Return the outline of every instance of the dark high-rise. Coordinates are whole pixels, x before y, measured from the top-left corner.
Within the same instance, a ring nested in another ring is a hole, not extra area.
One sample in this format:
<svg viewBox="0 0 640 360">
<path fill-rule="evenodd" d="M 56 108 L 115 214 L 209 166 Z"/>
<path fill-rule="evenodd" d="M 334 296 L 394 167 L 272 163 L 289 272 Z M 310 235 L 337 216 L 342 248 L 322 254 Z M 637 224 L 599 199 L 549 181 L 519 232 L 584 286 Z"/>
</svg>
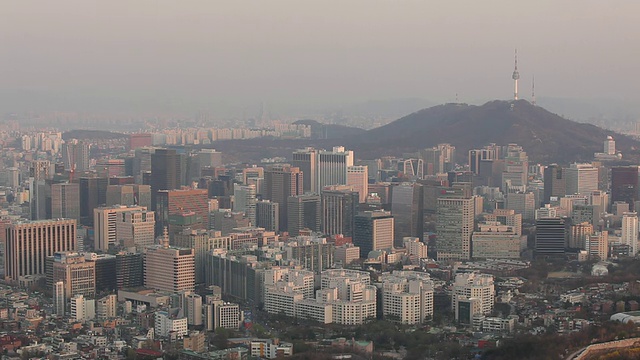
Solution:
<svg viewBox="0 0 640 360">
<path fill-rule="evenodd" d="M 152 194 L 152 207 L 154 211 L 156 208 L 156 195 L 159 190 L 171 190 L 180 188 L 181 182 L 181 163 L 180 158 L 175 149 L 156 149 L 154 153 L 151 156 L 151 175 L 150 182 Z"/>
<path fill-rule="evenodd" d="M 91 261 L 95 263 L 95 283 L 96 291 L 99 292 L 105 291 L 112 292 L 117 289 L 117 260 L 116 256 L 105 254 L 88 254 L 86 260 Z"/>
<path fill-rule="evenodd" d="M 354 220 L 355 228 L 353 236 L 353 244 L 360 248 L 360 257 L 366 259 L 370 251 L 377 250 L 385 250 L 393 248 L 394 240 L 394 219 L 390 212 L 384 211 L 366 211 L 357 215 Z"/>
<path fill-rule="evenodd" d="M 282 230 L 287 230 L 282 228 L 288 225 L 288 197 L 303 194 L 303 174 L 300 168 L 288 166 L 274 166 L 264 172 L 265 182 L 263 192 L 263 198 L 279 204 L 279 223 Z"/>
<path fill-rule="evenodd" d="M 564 172 L 562 167 L 556 164 L 552 164 L 545 167 L 544 172 L 544 189 L 543 204 L 549 204 L 551 197 L 562 197 L 566 195 L 566 189 Z"/>
<path fill-rule="evenodd" d="M 143 286 L 144 282 L 143 259 L 143 253 L 120 253 L 116 255 L 116 276 L 117 288 L 120 289 L 133 288 Z"/>
<path fill-rule="evenodd" d="M 640 190 L 638 185 L 639 175 L 639 166 L 620 166 L 611 168 L 611 203 L 618 201 L 622 201 L 628 203 L 631 211 L 634 211 L 634 202 L 638 200 L 638 191 Z"/>
<path fill-rule="evenodd" d="M 560 256 L 564 255 L 566 246 L 566 223 L 564 218 L 542 218 L 535 221 L 536 223 L 535 252 L 536 256 Z"/>
<path fill-rule="evenodd" d="M 106 205 L 106 195 L 108 183 L 108 178 L 104 177 L 81 177 L 79 180 L 80 204 L 80 220 L 83 225 L 93 226 L 94 213 L 94 209 L 98 207 Z"/>
<path fill-rule="evenodd" d="M 396 247 L 403 247 L 403 237 L 414 237 L 423 238 L 423 226 L 424 208 L 422 186 L 421 184 L 403 183 L 392 188 L 392 201 L 391 208 L 392 214 L 395 220 L 395 243 Z"/>
<path fill-rule="evenodd" d="M 319 195 L 315 194 L 306 194 L 304 195 L 292 196 L 287 199 L 289 213 L 288 220 L 288 229 L 290 236 L 299 236 L 300 230 L 309 229 L 315 232 L 321 231 L 321 200 Z"/>
<path fill-rule="evenodd" d="M 322 233 L 332 235 L 342 234 L 346 237 L 353 237 L 355 225 L 355 218 L 358 212 L 359 200 L 359 192 L 351 191 L 349 186 L 336 186 L 328 187 L 321 193 L 322 219 Z"/>
</svg>

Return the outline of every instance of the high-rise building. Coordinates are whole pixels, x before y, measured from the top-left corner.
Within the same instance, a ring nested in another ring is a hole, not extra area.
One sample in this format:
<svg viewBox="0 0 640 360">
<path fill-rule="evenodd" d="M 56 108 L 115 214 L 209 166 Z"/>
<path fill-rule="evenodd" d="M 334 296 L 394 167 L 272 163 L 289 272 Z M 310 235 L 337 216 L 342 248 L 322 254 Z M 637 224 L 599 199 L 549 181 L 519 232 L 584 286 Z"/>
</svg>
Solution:
<svg viewBox="0 0 640 360">
<path fill-rule="evenodd" d="M 494 209 L 493 213 L 484 215 L 486 221 L 491 222 L 498 222 L 503 225 L 511 227 L 516 235 L 522 235 L 522 214 L 517 214 L 514 210 L 506 209 Z"/>
<path fill-rule="evenodd" d="M 79 184 L 75 183 L 60 183 L 51 185 L 51 212 L 52 218 L 66 218 L 80 220 L 80 207 L 79 188 Z"/>
<path fill-rule="evenodd" d="M 634 203 L 639 199 L 638 196 L 640 190 L 638 181 L 639 179 L 639 166 L 627 166 L 611 167 L 611 198 L 612 202 L 621 201 L 627 202 L 629 205 L 631 210 L 634 210 Z"/>
<path fill-rule="evenodd" d="M 519 258 L 522 251 L 526 249 L 527 243 L 527 237 L 516 234 L 512 227 L 496 222 L 491 222 L 487 221 L 478 225 L 479 230 L 472 233 L 472 257 L 475 259 L 485 259 L 489 258 L 500 259 L 515 259 Z"/>
<path fill-rule="evenodd" d="M 256 226 L 256 189 L 255 185 L 244 185 L 234 184 L 234 211 L 240 211 L 245 213 L 245 215 L 249 220 L 252 225 Z"/>
<path fill-rule="evenodd" d="M 294 151 L 292 157 L 292 166 L 298 167 L 303 174 L 303 189 L 304 193 L 310 193 L 308 192 L 319 193 L 319 189 L 317 185 L 318 150 L 311 148 L 306 148 L 300 150 Z"/>
<path fill-rule="evenodd" d="M 383 318 L 405 324 L 413 325 L 423 323 L 429 320 L 433 317 L 434 309 L 434 290 L 433 283 L 427 274 L 409 271 L 395 271 L 382 275 L 382 300 Z"/>
<path fill-rule="evenodd" d="M 560 256 L 565 254 L 566 238 L 565 219 L 561 218 L 539 218 L 536 223 L 535 252 L 537 256 Z"/>
<path fill-rule="evenodd" d="M 552 164 L 545 167 L 544 172 L 544 190 L 543 203 L 548 205 L 551 201 L 552 196 L 553 197 L 558 199 L 566 195 L 566 178 L 562 167 L 556 164 Z"/>
<path fill-rule="evenodd" d="M 128 248 L 135 247 L 139 249 L 155 244 L 155 212 L 148 210 L 140 209 L 138 210 L 132 210 L 124 212 L 118 214 L 115 226 L 116 234 L 116 238 L 124 248 Z"/>
<path fill-rule="evenodd" d="M 506 208 L 513 211 L 517 214 L 522 215 L 522 219 L 529 221 L 533 220 L 535 217 L 536 203 L 535 198 L 535 194 L 531 192 L 518 192 L 520 191 L 507 194 Z"/>
<path fill-rule="evenodd" d="M 456 275 L 452 293 L 452 308 L 456 315 L 457 320 L 459 317 L 461 301 L 467 301 L 470 299 L 477 299 L 479 308 L 480 315 L 487 315 L 492 312 L 495 302 L 495 296 L 494 277 L 491 275 L 475 273 L 460 273 Z"/>
<path fill-rule="evenodd" d="M 270 231 L 278 232 L 280 230 L 279 221 L 279 204 L 268 200 L 264 200 L 256 202 L 256 221 L 255 226 L 265 228 L 265 230 Z"/>
<path fill-rule="evenodd" d="M 424 206 L 422 185 L 415 183 L 403 183 L 392 188 L 392 192 L 391 211 L 394 218 L 395 228 L 395 238 L 394 242 L 397 247 L 401 247 L 403 237 L 414 237 L 423 238 L 423 212 Z"/>
<path fill-rule="evenodd" d="M 435 147 L 421 150 L 420 153 L 423 160 L 424 168 L 424 175 L 433 176 L 445 172 L 444 156 L 442 152 L 439 148 Z"/>
<path fill-rule="evenodd" d="M 113 206 L 111 207 L 94 208 L 94 250 L 107 251 L 110 246 L 115 246 L 120 245 L 116 242 L 118 241 L 117 224 L 119 219 L 124 213 L 132 211 L 141 211 L 146 209 L 142 207 Z"/>
<path fill-rule="evenodd" d="M 118 303 L 117 299 L 117 295 L 111 294 L 97 300 L 96 303 L 96 318 L 103 320 L 112 319 L 117 317 L 117 307 Z"/>
<path fill-rule="evenodd" d="M 198 152 L 198 157 L 200 168 L 214 168 L 219 167 L 223 165 L 222 153 L 217 151 L 214 149 L 203 149 Z"/>
<path fill-rule="evenodd" d="M 186 305 L 187 321 L 188 325 L 199 326 L 203 324 L 203 317 L 202 319 L 203 311 L 203 307 L 202 296 L 195 294 L 188 294 L 186 297 Z"/>
<path fill-rule="evenodd" d="M 49 161 L 45 160 L 36 160 L 31 163 L 30 168 L 29 186 L 30 218 L 32 220 L 42 220 L 47 218 L 47 199 L 48 187 L 47 182 L 51 177 L 51 165 Z"/>
<path fill-rule="evenodd" d="M 346 184 L 352 187 L 353 190 L 358 192 L 359 196 L 359 203 L 365 203 L 368 195 L 368 170 L 367 166 L 361 166 L 356 165 L 347 167 L 347 180 Z"/>
<path fill-rule="evenodd" d="M 469 260 L 471 257 L 471 236 L 474 229 L 475 206 L 475 202 L 473 198 L 449 197 L 445 196 L 438 198 L 436 214 L 437 219 L 436 224 L 436 247 L 438 260 Z"/>
<path fill-rule="evenodd" d="M 196 223 L 192 223 L 188 226 L 193 229 L 209 229 L 209 215 L 208 192 L 204 189 L 175 189 L 173 190 L 159 190 L 156 194 L 156 236 L 161 235 L 164 228 L 169 226 L 169 218 L 174 215 L 180 215 L 190 211 L 196 214 Z M 171 232 L 172 235 L 176 232 Z"/>
<path fill-rule="evenodd" d="M 119 205 L 132 206 L 136 205 L 146 207 L 147 209 L 151 209 L 151 189 L 149 185 L 126 184 L 124 185 L 108 185 L 106 192 L 106 205 L 109 206 Z"/>
<path fill-rule="evenodd" d="M 62 152 L 62 160 L 64 165 L 64 169 L 68 171 L 73 171 L 77 173 L 88 171 L 90 167 L 90 144 L 76 139 L 71 139 L 63 144 L 61 148 Z"/>
<path fill-rule="evenodd" d="M 326 186 L 337 185 L 345 185 L 347 182 L 347 168 L 354 165 L 354 153 L 350 150 L 345 150 L 345 147 L 337 146 L 330 151 L 322 150 L 318 152 L 317 186 L 318 190 L 323 190 Z"/>
<path fill-rule="evenodd" d="M 86 298 L 81 294 L 73 296 L 70 300 L 70 317 L 75 321 L 80 322 L 84 322 L 95 318 L 95 300 Z"/>
<path fill-rule="evenodd" d="M 572 224 L 569 233 L 569 243 L 568 247 L 572 249 L 585 249 L 586 240 L 586 236 L 593 234 L 594 228 L 592 224 L 587 222 L 582 222 L 584 223 Z"/>
<path fill-rule="evenodd" d="M 303 195 L 303 174 L 300 168 L 288 166 L 275 166 L 265 171 L 265 181 L 263 198 L 279 204 L 280 215 L 279 222 L 281 228 L 288 225 L 288 198 L 291 196 Z M 345 175 L 346 177 L 346 168 Z"/>
<path fill-rule="evenodd" d="M 117 260 L 116 256 L 108 254 L 85 253 L 85 261 L 95 263 L 95 276 L 96 292 L 114 292 L 117 288 Z"/>
<path fill-rule="evenodd" d="M 69 299 L 77 295 L 81 295 L 88 298 L 95 298 L 96 290 L 95 263 L 85 261 L 85 255 L 71 252 L 58 252 L 54 254 L 54 260 L 52 266 L 52 278 L 53 284 L 60 282 L 64 282 L 65 292 L 65 297 Z"/>
<path fill-rule="evenodd" d="M 321 197 L 316 194 L 306 194 L 304 195 L 290 196 L 287 201 L 289 212 L 287 220 L 288 222 L 288 231 L 291 236 L 295 236 L 299 235 L 301 230 L 306 229 L 316 232 L 321 231 L 321 222 L 322 216 Z"/>
<path fill-rule="evenodd" d="M 169 247 L 168 234 L 165 234 L 164 244 L 145 248 L 144 259 L 144 286 L 162 291 L 166 291 L 175 293 L 183 290 L 190 291 L 194 291 L 195 287 L 195 249 Z"/>
<path fill-rule="evenodd" d="M 179 309 L 172 309 L 168 311 L 156 311 L 154 315 L 154 335 L 161 337 L 166 337 L 170 335 L 181 338 L 188 334 L 188 319 L 184 316 L 184 312 Z"/>
<path fill-rule="evenodd" d="M 151 156 L 151 171 L 152 175 L 150 184 L 152 193 L 152 210 L 156 210 L 156 196 L 158 191 L 163 190 L 171 190 L 180 188 L 182 183 L 181 178 L 182 163 L 180 155 L 173 149 L 156 149 L 154 153 Z"/>
<path fill-rule="evenodd" d="M 177 234 L 173 238 L 173 244 L 180 248 L 194 249 L 195 277 L 195 282 L 198 284 L 204 283 L 205 279 L 206 254 L 215 249 L 230 249 L 231 245 L 231 237 L 221 235 L 222 232 L 210 230 L 195 230 L 187 229 Z"/>
<path fill-rule="evenodd" d="M 584 195 L 588 195 L 594 191 L 598 190 L 599 173 L 599 169 L 590 164 L 581 164 L 575 163 L 570 165 L 570 167 L 565 169 L 566 181 L 566 195 L 572 195 L 577 194 Z"/>
<path fill-rule="evenodd" d="M 351 190 L 346 187 L 328 187 L 323 190 L 321 195 L 322 209 L 322 233 L 332 235 L 342 234 L 346 237 L 353 237 L 355 224 L 354 223 L 358 210 L 359 196 L 357 192 Z"/>
<path fill-rule="evenodd" d="M 144 278 L 143 253 L 132 253 L 122 252 L 117 254 L 116 255 L 116 271 L 117 289 L 136 288 L 144 285 Z"/>
<path fill-rule="evenodd" d="M 507 147 L 504 162 L 504 170 L 502 174 L 502 190 L 507 193 L 508 187 L 522 187 L 527 185 L 528 181 L 528 171 L 529 167 L 528 156 L 521 146 L 514 144 L 509 144 Z"/>
<path fill-rule="evenodd" d="M 106 204 L 106 192 L 108 184 L 108 178 L 88 177 L 82 177 L 79 179 L 80 193 L 80 220 L 83 225 L 90 226 L 94 226 L 93 222 L 94 220 L 94 209 Z"/>
<path fill-rule="evenodd" d="M 608 252 L 609 248 L 608 243 L 608 232 L 596 232 L 592 234 L 586 236 L 585 245 L 585 249 L 589 257 L 598 259 L 604 261 L 608 259 Z"/>
<path fill-rule="evenodd" d="M 367 258 L 370 251 L 379 250 L 392 249 L 394 244 L 394 218 L 390 212 L 384 211 L 365 211 L 355 216 L 354 223 L 355 228 L 353 236 L 353 244 L 360 248 L 360 258 Z"/>
<path fill-rule="evenodd" d="M 20 277 L 28 275 L 45 275 L 46 258 L 60 251 L 76 251 L 76 219 L 58 219 L 56 220 L 44 220 L 12 223 L 6 227 L 6 240 L 4 257 L 5 277 L 13 281 L 18 281 Z"/>
<path fill-rule="evenodd" d="M 65 289 L 64 282 L 60 281 L 54 284 L 53 291 L 53 310 L 56 315 L 61 316 L 65 315 L 66 304 Z"/>
<path fill-rule="evenodd" d="M 638 235 L 639 231 L 638 224 L 638 217 L 636 212 L 628 212 L 623 214 L 622 219 L 622 225 L 621 242 L 629 246 L 630 252 L 629 250 L 630 256 L 635 256 L 638 252 Z"/>
</svg>

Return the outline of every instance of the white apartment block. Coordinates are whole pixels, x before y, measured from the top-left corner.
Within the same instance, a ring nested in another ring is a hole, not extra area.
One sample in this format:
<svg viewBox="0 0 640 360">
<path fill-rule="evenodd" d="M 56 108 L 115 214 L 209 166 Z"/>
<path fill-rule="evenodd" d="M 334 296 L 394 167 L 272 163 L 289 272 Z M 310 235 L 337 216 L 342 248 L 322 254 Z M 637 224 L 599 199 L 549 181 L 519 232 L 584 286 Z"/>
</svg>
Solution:
<svg viewBox="0 0 640 360">
<path fill-rule="evenodd" d="M 168 337 L 171 333 L 175 333 L 176 337 L 181 338 L 188 334 L 188 323 L 187 318 L 183 316 L 179 313 L 175 314 L 165 311 L 157 311 L 154 315 L 154 331 L 155 335 L 162 337 Z"/>
<path fill-rule="evenodd" d="M 382 298 L 383 314 L 385 318 L 397 321 L 403 324 L 420 324 L 432 318 L 434 310 L 434 294 L 433 283 L 428 275 L 423 273 L 404 271 L 395 271 L 390 274 L 384 274 L 382 278 Z"/>
<path fill-rule="evenodd" d="M 456 275 L 452 295 L 452 309 L 457 312 L 458 305 L 458 301 L 461 300 L 477 299 L 478 301 L 481 314 L 485 315 L 491 313 L 494 307 L 495 299 L 494 277 L 492 275 L 475 273 L 462 273 Z"/>
</svg>

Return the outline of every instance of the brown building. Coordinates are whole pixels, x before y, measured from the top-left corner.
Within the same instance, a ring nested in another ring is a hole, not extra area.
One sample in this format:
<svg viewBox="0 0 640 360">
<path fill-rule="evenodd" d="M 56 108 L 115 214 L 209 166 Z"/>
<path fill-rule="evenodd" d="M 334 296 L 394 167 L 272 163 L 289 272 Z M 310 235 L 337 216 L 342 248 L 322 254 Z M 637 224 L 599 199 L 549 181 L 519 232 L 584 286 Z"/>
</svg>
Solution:
<svg viewBox="0 0 640 360">
<path fill-rule="evenodd" d="M 209 229 L 209 216 L 208 193 L 207 189 L 182 189 L 178 190 L 161 190 L 157 192 L 156 215 L 156 235 L 160 235 L 165 227 L 169 227 L 171 216 L 180 216 L 186 213 L 194 213 L 196 220 L 191 222 L 189 227 L 192 229 Z"/>
</svg>

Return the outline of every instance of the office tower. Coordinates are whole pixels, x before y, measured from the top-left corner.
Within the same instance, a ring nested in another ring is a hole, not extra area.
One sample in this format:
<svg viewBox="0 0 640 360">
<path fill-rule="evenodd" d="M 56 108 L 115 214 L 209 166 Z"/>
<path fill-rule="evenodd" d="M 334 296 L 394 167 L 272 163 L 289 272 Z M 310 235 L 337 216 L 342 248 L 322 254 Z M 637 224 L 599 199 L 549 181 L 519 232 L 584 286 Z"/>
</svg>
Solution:
<svg viewBox="0 0 640 360">
<path fill-rule="evenodd" d="M 390 212 L 384 211 L 365 211 L 355 216 L 354 224 L 355 228 L 352 243 L 360 248 L 360 258 L 367 258 L 369 253 L 374 250 L 379 250 L 392 249 L 394 244 L 394 218 Z"/>
<path fill-rule="evenodd" d="M 587 222 L 580 223 L 571 225 L 569 232 L 569 243 L 568 247 L 572 249 L 585 249 L 586 240 L 586 236 L 593 234 L 594 228 L 592 224 Z"/>
<path fill-rule="evenodd" d="M 562 167 L 556 164 L 551 164 L 553 165 L 546 166 L 544 170 L 544 193 L 543 204 L 549 204 L 552 197 L 558 199 L 566 195 L 566 179 L 565 174 Z"/>
<path fill-rule="evenodd" d="M 306 193 L 310 192 L 317 193 L 322 189 L 317 187 L 318 150 L 311 148 L 307 148 L 295 151 L 293 151 L 291 166 L 298 167 L 303 174 L 303 192 Z"/>
<path fill-rule="evenodd" d="M 83 225 L 90 226 L 94 226 L 93 222 L 94 220 L 94 209 L 98 207 L 106 205 L 106 192 L 108 184 L 108 178 L 88 177 L 82 177 L 79 179 L 80 195 L 80 220 Z"/>
<path fill-rule="evenodd" d="M 242 169 L 242 180 L 243 184 L 248 185 L 257 185 L 256 180 L 260 179 L 264 179 L 264 168 L 253 165 L 254 166 Z M 256 188 L 259 194 L 258 188 Z"/>
<path fill-rule="evenodd" d="M 234 330 L 238 329 L 242 318 L 240 309 L 238 304 L 231 303 L 227 303 L 219 299 L 213 299 L 203 306 L 204 310 L 204 314 L 205 329 L 208 331 L 213 331 L 219 328 Z"/>
<path fill-rule="evenodd" d="M 452 293 L 452 308 L 456 315 L 456 320 L 460 311 L 459 304 L 462 301 L 467 301 L 474 298 L 478 300 L 479 313 L 482 315 L 489 315 L 493 310 L 495 302 L 495 296 L 494 277 L 491 275 L 475 273 L 460 273 L 456 275 Z"/>
<path fill-rule="evenodd" d="M 566 240 L 565 218 L 542 218 L 537 220 L 536 221 L 536 226 L 535 249 L 536 256 L 561 256 L 565 254 Z"/>
<path fill-rule="evenodd" d="M 155 243 L 155 212 L 148 210 L 141 209 L 123 212 L 117 216 L 115 227 L 116 234 L 116 238 L 124 248 L 129 248 L 134 247 L 141 249 Z"/>
<path fill-rule="evenodd" d="M 358 192 L 359 196 L 359 203 L 365 203 L 368 195 L 368 168 L 365 166 L 348 166 L 347 169 L 347 185 L 352 187 L 353 190 Z"/>
<path fill-rule="evenodd" d="M 495 209 L 492 214 L 484 214 L 485 221 L 490 222 L 498 222 L 503 225 L 511 227 L 516 235 L 522 235 L 522 214 L 517 214 L 514 210 L 506 209 Z"/>
<path fill-rule="evenodd" d="M 570 167 L 565 169 L 566 181 L 566 194 L 569 195 L 579 194 L 583 195 L 587 195 L 594 191 L 598 190 L 598 183 L 599 177 L 598 172 L 598 168 L 590 164 L 581 164 L 575 163 L 570 165 Z"/>
<path fill-rule="evenodd" d="M 607 155 L 616 155 L 616 145 L 615 141 L 612 136 L 607 136 L 607 138 L 604 142 L 604 153 Z"/>
<path fill-rule="evenodd" d="M 298 236 L 286 244 L 285 248 L 288 258 L 296 261 L 304 268 L 319 273 L 334 266 L 334 248 L 333 243 L 327 243 L 326 238 L 321 238 L 309 236 Z"/>
<path fill-rule="evenodd" d="M 359 199 L 358 193 L 347 188 L 341 187 L 328 187 L 323 190 L 321 195 L 322 217 L 322 233 L 332 235 L 342 234 L 346 237 L 353 237 L 355 216 L 357 215 Z"/>
<path fill-rule="evenodd" d="M 480 165 L 483 160 L 498 160 L 500 157 L 500 147 L 495 144 L 491 144 L 486 146 L 481 149 L 475 149 L 469 150 L 468 161 L 469 170 L 477 175 L 481 175 L 481 170 Z"/>
<path fill-rule="evenodd" d="M 512 227 L 495 222 L 487 221 L 478 225 L 478 231 L 474 231 L 472 235 L 472 257 L 475 259 L 485 259 L 489 258 L 498 259 L 519 259 L 522 251 L 526 249 L 527 243 L 527 238 L 516 233 Z"/>
<path fill-rule="evenodd" d="M 452 194 L 452 197 L 443 196 L 438 198 L 436 214 L 436 247 L 438 260 L 469 260 L 471 257 L 471 236 L 474 229 L 475 206 L 473 198 L 462 198 Z"/>
<path fill-rule="evenodd" d="M 195 279 L 196 284 L 204 283 L 205 278 L 206 254 L 215 249 L 230 249 L 231 238 L 228 236 L 223 236 L 220 231 L 206 230 L 195 230 L 187 229 L 174 236 L 173 244 L 180 248 L 194 249 Z"/>
<path fill-rule="evenodd" d="M 602 261 L 608 260 L 608 252 L 609 248 L 608 239 L 608 232 L 604 231 L 605 232 L 596 232 L 592 234 L 586 236 L 585 245 L 585 249 L 590 258 L 596 258 Z"/>
<path fill-rule="evenodd" d="M 57 220 L 45 220 L 11 223 L 6 229 L 5 260 L 5 277 L 13 281 L 18 281 L 20 277 L 28 275 L 44 275 L 46 258 L 60 251 L 74 251 L 76 247 L 76 219 L 59 219 Z"/>
<path fill-rule="evenodd" d="M 528 180 L 528 170 L 529 166 L 528 157 L 522 147 L 515 144 L 509 144 L 507 147 L 504 162 L 504 170 L 502 174 L 502 188 L 503 192 L 507 192 L 508 186 L 519 187 L 527 186 Z"/>
<path fill-rule="evenodd" d="M 250 223 L 254 226 L 256 225 L 256 189 L 255 185 L 244 185 L 234 184 L 234 211 L 239 211 L 244 212 L 246 217 L 249 219 Z"/>
<path fill-rule="evenodd" d="M 536 207 L 535 196 L 532 192 L 513 192 L 508 194 L 507 195 L 506 204 L 505 208 L 512 210 L 517 214 L 521 214 L 523 220 L 529 221 L 534 220 Z"/>
<path fill-rule="evenodd" d="M 136 288 L 144 285 L 144 278 L 143 255 L 142 253 L 135 253 L 121 252 L 116 255 L 116 273 L 117 289 Z"/>
<path fill-rule="evenodd" d="M 194 291 L 195 285 L 195 253 L 194 249 L 170 247 L 169 245 L 168 234 L 165 233 L 164 244 L 152 246 L 145 248 L 144 257 L 144 286 L 162 291 L 166 291 L 175 293 L 183 290 Z"/>
<path fill-rule="evenodd" d="M 52 280 L 53 284 L 60 282 L 64 282 L 65 292 L 65 297 L 69 299 L 77 295 L 81 295 L 90 298 L 95 297 L 96 289 L 95 262 L 87 262 L 83 254 L 64 252 L 58 252 L 54 254 L 54 260 L 52 266 Z"/>
<path fill-rule="evenodd" d="M 42 220 L 47 218 L 47 199 L 48 187 L 47 180 L 51 178 L 50 170 L 51 166 L 50 162 L 45 160 L 36 160 L 31 163 L 30 168 L 29 186 L 30 218 L 32 220 Z"/>
<path fill-rule="evenodd" d="M 79 188 L 79 184 L 75 183 L 60 183 L 60 184 L 51 184 L 51 210 L 52 218 L 66 218 L 80 220 L 80 207 Z"/>
<path fill-rule="evenodd" d="M 95 276 L 96 292 L 106 292 L 104 291 L 112 292 L 117 289 L 117 261 L 116 256 L 108 254 L 84 253 L 85 261 L 95 263 Z"/>
<path fill-rule="evenodd" d="M 336 185 L 345 185 L 347 182 L 347 168 L 354 165 L 354 153 L 350 150 L 345 150 L 345 148 L 341 146 L 336 146 L 330 151 L 322 150 L 318 152 L 317 187 L 319 191 L 323 190 L 325 186 Z"/>
<path fill-rule="evenodd" d="M 456 153 L 456 149 L 453 145 L 446 143 L 442 143 L 435 146 L 440 151 L 444 165 L 443 172 L 451 171 L 455 163 Z"/>
<path fill-rule="evenodd" d="M 250 227 L 249 220 L 245 218 L 243 213 L 233 212 L 228 209 L 220 209 L 211 212 L 211 229 L 221 231 L 222 235 L 227 235 L 231 233 L 235 228 Z"/>
<path fill-rule="evenodd" d="M 288 223 L 288 229 L 290 236 L 295 236 L 299 235 L 301 230 L 306 229 L 316 232 L 321 231 L 321 221 L 322 217 L 321 196 L 314 194 L 307 194 L 305 195 L 289 196 L 287 202 L 289 210 L 289 214 L 287 219 Z"/>
<path fill-rule="evenodd" d="M 107 251 L 110 246 L 118 246 L 118 236 L 117 229 L 118 217 L 129 211 L 146 210 L 145 208 L 141 207 L 113 206 L 111 207 L 103 207 L 94 209 L 94 250 L 99 251 Z"/>
<path fill-rule="evenodd" d="M 423 209 L 424 209 L 422 185 L 414 183 L 403 183 L 392 188 L 392 192 L 391 211 L 394 218 L 395 226 L 395 242 L 396 247 L 401 247 L 403 237 L 417 237 L 422 239 L 423 235 Z"/>
<path fill-rule="evenodd" d="M 132 167 L 133 167 L 133 175 L 136 180 L 135 182 L 142 185 L 142 178 L 143 174 L 147 172 L 151 172 L 151 155 L 155 152 L 156 148 L 148 147 L 141 147 L 135 149 Z"/>
<path fill-rule="evenodd" d="M 431 148 L 424 149 L 420 151 L 422 159 L 423 159 L 424 175 L 431 176 L 439 174 L 445 172 L 444 157 L 441 150 L 435 147 Z"/>
<path fill-rule="evenodd" d="M 256 219 L 255 226 L 265 228 L 265 230 L 270 231 L 278 232 L 280 230 L 279 221 L 279 204 L 268 200 L 263 200 L 256 203 Z M 290 214 L 291 217 L 291 211 Z"/>
<path fill-rule="evenodd" d="M 120 205 L 131 206 L 135 205 L 147 207 L 147 209 L 151 209 L 151 189 L 149 185 L 144 185 L 127 184 L 123 185 L 108 185 L 106 192 L 106 206 Z"/>
<path fill-rule="evenodd" d="M 626 202 L 630 205 L 630 209 L 634 210 L 634 204 L 638 199 L 638 193 L 640 189 L 638 186 L 639 172 L 639 166 L 619 166 L 611 168 L 611 199 L 613 202 L 618 201 L 622 201 Z"/>
<path fill-rule="evenodd" d="M 151 171 L 152 175 L 150 184 L 152 193 L 152 210 L 156 210 L 156 202 L 157 192 L 161 190 L 168 190 L 179 189 L 182 183 L 181 178 L 181 158 L 174 149 L 156 149 L 154 153 L 151 156 Z"/>
<path fill-rule="evenodd" d="M 291 196 L 303 195 L 303 174 L 300 168 L 288 166 L 275 166 L 265 171 L 265 181 L 263 198 L 279 204 L 280 215 L 279 222 L 281 228 L 288 225 L 288 198 Z M 346 168 L 345 175 L 346 177 Z"/>
<path fill-rule="evenodd" d="M 64 282 L 60 281 L 54 284 L 53 291 L 53 311 L 56 315 L 60 316 L 64 316 L 65 314 L 66 303 L 65 292 Z"/>
<path fill-rule="evenodd" d="M 590 205 L 577 204 L 573 206 L 573 210 L 571 213 L 571 222 L 574 224 L 579 224 L 585 222 L 591 223 L 592 224 L 597 225 L 599 218 L 594 206 Z"/>
<path fill-rule="evenodd" d="M 202 296 L 195 294 L 188 294 L 186 297 L 186 307 L 187 319 L 188 325 L 199 326 L 203 324 L 203 320 L 202 316 L 203 310 Z"/>
<path fill-rule="evenodd" d="M 201 168 L 214 168 L 219 167 L 223 165 L 222 153 L 217 151 L 214 149 L 203 149 L 198 152 L 198 157 L 199 163 Z"/>
<path fill-rule="evenodd" d="M 638 225 L 638 217 L 636 212 L 627 212 L 623 213 L 622 220 L 622 225 L 621 242 L 629 246 L 630 251 L 629 252 L 630 256 L 635 256 L 638 252 L 638 234 L 639 230 Z"/>
<path fill-rule="evenodd" d="M 62 144 L 61 148 L 62 152 L 62 159 L 65 170 L 78 173 L 88 171 L 90 167 L 90 144 L 76 139 L 72 139 Z"/>
<path fill-rule="evenodd" d="M 111 294 L 96 300 L 96 318 L 102 320 L 112 319 L 117 317 L 117 307 L 118 303 L 117 299 L 117 295 Z"/>
<path fill-rule="evenodd" d="M 83 322 L 95 319 L 95 300 L 86 298 L 80 294 L 73 296 L 70 300 L 70 315 L 71 319 L 77 322 Z"/>
<path fill-rule="evenodd" d="M 156 193 L 156 235 L 160 235 L 165 227 L 169 227 L 169 218 L 174 215 L 180 215 L 189 212 L 195 213 L 197 222 L 189 225 L 193 229 L 209 229 L 209 216 L 208 194 L 206 189 L 177 189 L 175 190 L 161 190 Z"/>
<path fill-rule="evenodd" d="M 382 300 L 383 318 L 403 324 L 413 325 L 423 323 L 433 318 L 434 308 L 434 288 L 433 283 L 427 274 L 417 272 L 401 271 L 395 271 L 382 275 Z"/>
</svg>

